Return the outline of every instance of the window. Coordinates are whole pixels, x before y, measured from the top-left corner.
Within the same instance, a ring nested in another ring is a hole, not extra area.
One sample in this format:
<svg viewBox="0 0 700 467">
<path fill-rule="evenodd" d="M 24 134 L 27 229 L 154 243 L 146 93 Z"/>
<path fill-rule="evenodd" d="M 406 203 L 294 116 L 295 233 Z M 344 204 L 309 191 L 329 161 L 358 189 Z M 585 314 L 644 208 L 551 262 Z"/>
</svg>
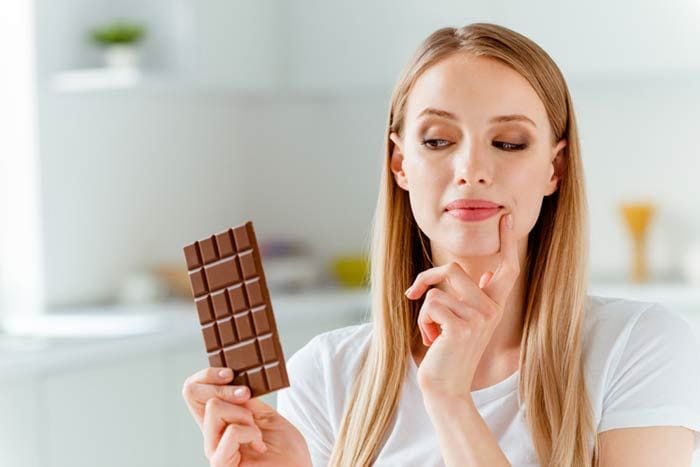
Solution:
<svg viewBox="0 0 700 467">
<path fill-rule="evenodd" d="M 39 170 L 36 138 L 37 134 L 36 102 L 35 55 L 32 3 L 25 0 L 9 0 L 0 4 L 0 76 L 0 181 L 0 316 L 12 313 L 33 313 L 42 309 L 40 218 L 39 213 Z"/>
</svg>

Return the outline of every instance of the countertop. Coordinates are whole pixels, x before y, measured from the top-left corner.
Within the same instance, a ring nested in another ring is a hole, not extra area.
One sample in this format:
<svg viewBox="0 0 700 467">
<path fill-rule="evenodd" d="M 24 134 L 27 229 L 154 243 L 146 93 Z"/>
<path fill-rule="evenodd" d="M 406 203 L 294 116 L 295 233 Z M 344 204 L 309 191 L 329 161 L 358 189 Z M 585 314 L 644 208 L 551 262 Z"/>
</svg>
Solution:
<svg viewBox="0 0 700 467">
<path fill-rule="evenodd" d="M 0 382 L 37 374 L 52 374 L 101 362 L 119 361 L 142 353 L 181 349 L 191 344 L 191 348 L 204 347 L 193 302 L 183 300 L 150 305 L 81 308 L 68 313 L 56 313 L 5 322 L 5 327 L 12 332 L 0 335 Z M 351 320 L 359 321 L 369 308 L 369 294 L 363 289 L 323 290 L 310 293 L 282 295 L 275 296 L 272 301 L 276 322 L 280 331 L 298 326 L 309 320 L 336 319 L 340 322 Z"/>
</svg>

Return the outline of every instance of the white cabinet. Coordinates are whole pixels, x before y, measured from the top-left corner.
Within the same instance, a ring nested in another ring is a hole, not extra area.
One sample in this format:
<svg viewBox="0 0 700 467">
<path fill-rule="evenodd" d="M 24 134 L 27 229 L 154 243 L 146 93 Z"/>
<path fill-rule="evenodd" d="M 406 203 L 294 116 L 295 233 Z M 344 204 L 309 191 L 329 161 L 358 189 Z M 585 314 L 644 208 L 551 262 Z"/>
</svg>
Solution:
<svg viewBox="0 0 700 467">
<path fill-rule="evenodd" d="M 163 328 L 157 333 L 133 337 L 80 340 L 76 338 L 50 348 L 35 350 L 36 355 L 8 352 L 4 354 L 4 379 L 0 384 L 0 466 L 23 467 L 146 467 L 206 467 L 208 462 L 203 452 L 203 438 L 182 397 L 183 383 L 188 376 L 208 365 L 201 334 L 192 303 L 169 305 L 160 312 L 152 310 L 152 316 Z M 348 293 L 333 292 L 277 298 L 274 303 L 276 320 L 286 358 L 290 357 L 314 336 L 322 332 L 359 322 L 368 305 L 367 292 L 362 290 Z M 133 321 L 139 316 L 124 312 L 122 324 Z M 275 407 L 275 393 L 261 397 L 267 403 Z M 113 316 L 115 327 L 119 321 L 118 316 Z"/>
<path fill-rule="evenodd" d="M 41 435 L 44 431 L 43 426 L 44 419 L 41 413 L 37 388 L 32 382 L 20 382 L 0 385 L 0 414 L 3 421 L 0 425 L 0 465 L 5 466 L 38 467 L 45 465 L 41 461 L 39 446 Z"/>
<path fill-rule="evenodd" d="M 168 465 L 169 433 L 168 425 L 169 413 L 172 408 L 168 395 L 171 389 L 165 383 L 162 359 L 159 354 L 141 356 L 124 361 L 88 367 L 82 369 L 49 376 L 39 382 L 42 393 L 42 423 L 46 425 L 44 431 L 45 458 L 43 465 L 54 467 L 91 467 L 97 465 L 105 467 Z"/>
<path fill-rule="evenodd" d="M 170 440 L 171 452 L 177 456 L 169 465 L 178 466 L 205 467 L 209 465 L 203 450 L 203 438 L 198 427 L 189 412 L 181 395 L 181 390 L 184 382 L 187 377 L 208 364 L 203 351 L 197 346 L 192 345 L 191 348 L 174 353 L 166 358 L 165 367 L 167 372 L 166 379 L 169 413 L 171 420 L 170 430 L 171 434 Z"/>
</svg>

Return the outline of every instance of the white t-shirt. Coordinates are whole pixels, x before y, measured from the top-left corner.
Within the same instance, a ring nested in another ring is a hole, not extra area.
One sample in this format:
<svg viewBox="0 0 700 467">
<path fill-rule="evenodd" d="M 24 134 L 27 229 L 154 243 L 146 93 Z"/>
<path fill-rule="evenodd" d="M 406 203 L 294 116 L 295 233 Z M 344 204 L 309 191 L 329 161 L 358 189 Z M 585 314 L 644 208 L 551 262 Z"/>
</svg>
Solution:
<svg viewBox="0 0 700 467">
<path fill-rule="evenodd" d="M 695 431 L 695 451 L 700 447 L 700 347 L 689 323 L 681 316 L 659 304 L 588 295 L 584 328 L 583 352 L 586 382 L 593 408 L 598 432 L 624 427 L 640 427 L 661 425 L 686 427 Z M 287 365 L 291 385 L 277 393 L 277 410 L 300 430 L 308 444 L 314 467 L 327 465 L 360 356 L 369 344 L 372 323 L 363 323 L 326 332 L 315 337 L 289 359 Z M 437 438 L 417 383 L 417 368 L 413 359 L 409 358 L 410 366 L 400 399 L 395 421 L 374 466 L 444 466 Z M 481 415 L 497 439 L 501 448 L 513 466 L 538 466 L 531 439 L 523 418 L 524 408 L 517 403 L 518 371 L 495 385 L 470 392 Z"/>
</svg>

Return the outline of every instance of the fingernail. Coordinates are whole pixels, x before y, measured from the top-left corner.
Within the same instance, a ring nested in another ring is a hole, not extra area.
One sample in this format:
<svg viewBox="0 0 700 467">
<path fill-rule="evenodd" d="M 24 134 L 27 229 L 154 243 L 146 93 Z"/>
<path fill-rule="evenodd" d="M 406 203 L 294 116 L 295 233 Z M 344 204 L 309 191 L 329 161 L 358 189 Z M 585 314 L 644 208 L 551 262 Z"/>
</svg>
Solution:
<svg viewBox="0 0 700 467">
<path fill-rule="evenodd" d="M 231 369 L 221 369 L 218 374 L 222 378 L 229 378 L 231 375 Z"/>
<path fill-rule="evenodd" d="M 413 286 L 411 286 L 405 291 L 405 295 L 407 296 L 412 292 Z"/>
<path fill-rule="evenodd" d="M 243 397 L 245 396 L 247 391 L 246 388 L 240 387 L 242 388 L 238 388 L 234 391 L 234 395 L 237 397 Z"/>
<path fill-rule="evenodd" d="M 507 227 L 510 229 L 512 229 L 513 225 L 513 221 L 512 214 L 508 214 L 506 219 Z"/>
</svg>

